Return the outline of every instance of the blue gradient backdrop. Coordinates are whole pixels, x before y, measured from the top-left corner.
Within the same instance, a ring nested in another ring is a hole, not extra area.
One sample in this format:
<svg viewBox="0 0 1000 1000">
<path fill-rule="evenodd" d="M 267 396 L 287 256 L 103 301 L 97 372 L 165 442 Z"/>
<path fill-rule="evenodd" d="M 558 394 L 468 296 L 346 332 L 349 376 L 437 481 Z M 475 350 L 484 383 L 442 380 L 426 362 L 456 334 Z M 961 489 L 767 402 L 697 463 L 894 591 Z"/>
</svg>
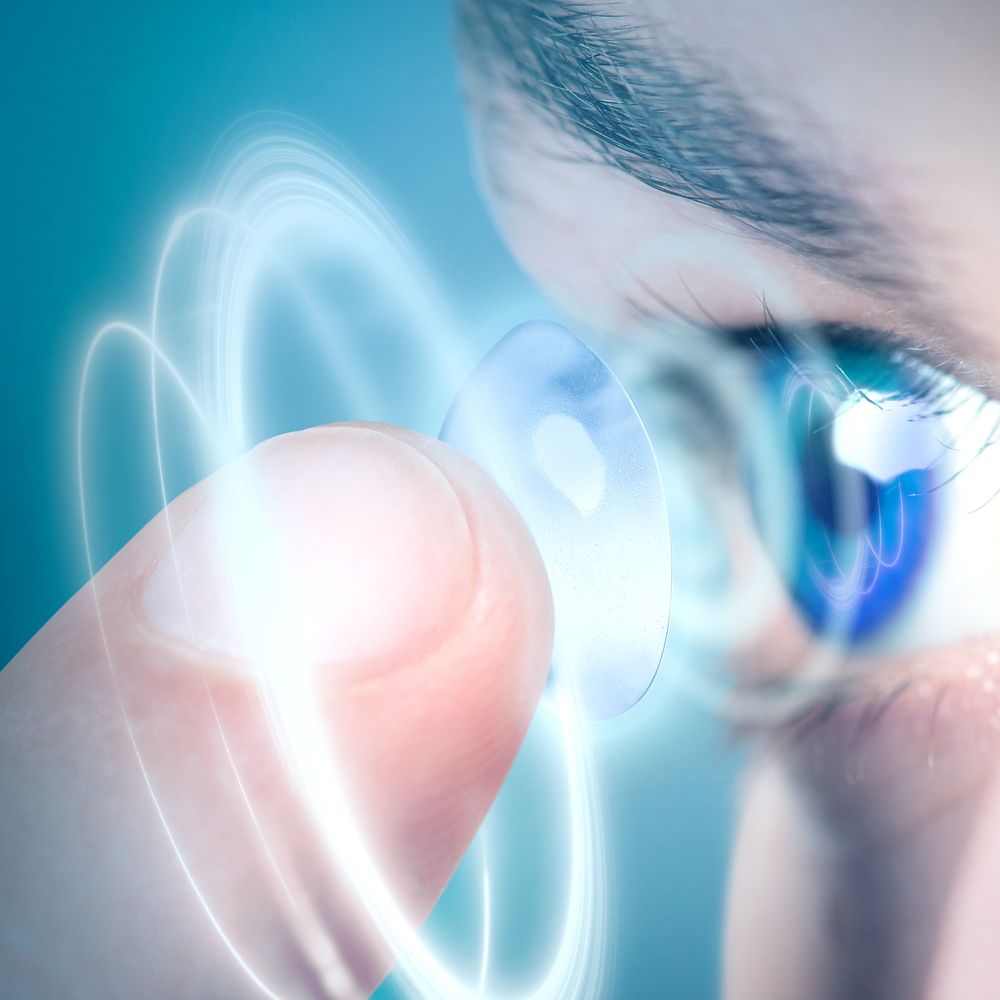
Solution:
<svg viewBox="0 0 1000 1000">
<path fill-rule="evenodd" d="M 500 334 L 531 310 L 546 311 L 499 241 L 476 191 L 470 171 L 451 49 L 451 9 L 445 1 L 371 4 L 323 3 L 21 4 L 6 11 L 0 68 L 4 209 L 3 269 L 4 311 L 0 438 L 4 473 L 0 663 L 6 662 L 85 580 L 71 454 L 76 383 L 85 343 L 94 326 L 113 316 L 145 317 L 157 250 L 174 213 L 189 204 L 208 154 L 223 131 L 242 115 L 264 109 L 300 114 L 329 133 L 358 160 L 418 241 L 464 323 Z M 717 952 L 734 770 L 719 730 L 698 712 L 661 700 L 668 708 L 636 727 L 602 735 L 598 761 L 606 798 L 614 894 L 612 956 L 608 994 L 619 997 L 711 997 L 717 994 Z M 103 515 L 112 543 L 121 544 L 156 511 L 156 495 L 127 488 L 124 482 Z M 379 995 L 397 995 L 391 980 Z"/>
</svg>

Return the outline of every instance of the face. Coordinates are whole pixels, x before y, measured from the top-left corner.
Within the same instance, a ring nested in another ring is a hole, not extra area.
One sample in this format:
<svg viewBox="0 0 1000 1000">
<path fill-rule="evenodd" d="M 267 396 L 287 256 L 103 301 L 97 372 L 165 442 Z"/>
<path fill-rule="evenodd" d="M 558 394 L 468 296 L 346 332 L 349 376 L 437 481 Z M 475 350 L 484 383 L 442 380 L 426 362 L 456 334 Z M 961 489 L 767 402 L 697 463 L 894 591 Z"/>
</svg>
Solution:
<svg viewBox="0 0 1000 1000">
<path fill-rule="evenodd" d="M 467 3 L 462 12 L 463 67 L 483 187 L 511 250 L 548 294 L 610 345 L 656 438 L 669 496 L 675 548 L 675 604 L 667 662 L 683 663 L 689 690 L 729 715 L 754 750 L 732 866 L 724 956 L 726 995 L 734 1000 L 816 997 L 984 997 L 1000 995 L 987 936 L 1000 914 L 1000 793 L 992 778 L 1000 741 L 1000 464 L 995 453 L 1000 382 L 1000 198 L 997 193 L 1000 6 L 983 2 L 802 4 L 786 0 L 563 5 L 524 0 L 509 4 Z"/>
</svg>

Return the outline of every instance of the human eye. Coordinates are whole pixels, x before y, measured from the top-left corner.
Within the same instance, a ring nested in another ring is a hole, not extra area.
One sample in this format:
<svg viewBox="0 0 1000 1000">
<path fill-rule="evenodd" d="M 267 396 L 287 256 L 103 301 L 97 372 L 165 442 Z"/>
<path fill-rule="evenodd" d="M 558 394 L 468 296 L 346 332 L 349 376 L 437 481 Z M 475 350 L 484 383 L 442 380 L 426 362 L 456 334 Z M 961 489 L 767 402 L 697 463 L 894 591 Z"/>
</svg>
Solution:
<svg viewBox="0 0 1000 1000">
<path fill-rule="evenodd" d="M 627 369 L 658 450 L 673 524 L 675 600 L 667 658 L 697 692 L 742 721 L 766 722 L 782 732 L 807 731 L 805 720 L 834 720 L 850 706 L 861 734 L 871 742 L 874 719 L 889 719 L 888 692 L 896 702 L 920 698 L 940 715 L 948 688 L 957 676 L 976 683 L 981 704 L 993 695 L 999 655 L 993 639 L 1000 607 L 996 543 L 1000 529 L 1000 404 L 939 358 L 883 332 L 844 324 L 782 325 L 766 314 L 761 322 L 741 327 L 656 334 L 634 340 Z"/>
<path fill-rule="evenodd" d="M 994 600 L 968 599 L 991 580 L 990 546 L 1000 514 L 1000 454 L 994 446 L 1000 436 L 1000 403 L 934 356 L 903 344 L 890 334 L 843 324 L 782 325 L 768 318 L 759 324 L 701 332 L 701 343 L 675 334 L 641 341 L 629 364 L 633 391 L 639 396 L 660 455 L 679 552 L 676 571 L 693 582 L 678 598 L 703 607 L 737 601 L 754 608 L 753 625 L 725 632 L 731 652 L 761 640 L 770 620 L 790 611 L 813 641 L 846 657 L 904 652 L 987 634 L 995 627 Z M 760 556 L 778 587 L 747 589 L 749 579 L 762 583 Z M 978 566 L 961 559 L 978 541 L 983 545 Z M 685 637 L 695 615 L 675 620 Z M 704 557 L 706 541 L 716 558 Z"/>
</svg>

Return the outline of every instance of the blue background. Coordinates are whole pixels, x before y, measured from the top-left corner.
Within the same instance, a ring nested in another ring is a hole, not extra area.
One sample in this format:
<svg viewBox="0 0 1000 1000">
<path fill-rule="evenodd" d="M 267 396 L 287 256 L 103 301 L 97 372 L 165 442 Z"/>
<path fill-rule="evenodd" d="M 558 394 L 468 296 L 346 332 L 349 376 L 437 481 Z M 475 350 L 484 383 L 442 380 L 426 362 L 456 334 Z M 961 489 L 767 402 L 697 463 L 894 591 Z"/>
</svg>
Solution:
<svg viewBox="0 0 1000 1000">
<path fill-rule="evenodd" d="M 332 135 L 365 169 L 419 243 L 461 319 L 477 330 L 488 322 L 498 336 L 523 317 L 535 294 L 496 236 L 471 176 L 453 59 L 450 4 L 423 0 L 419 3 L 318 3 L 28 4 L 6 12 L 0 63 L 0 120 L 4 137 L 4 316 L 0 438 L 4 475 L 0 663 L 6 662 L 85 580 L 71 451 L 76 387 L 86 340 L 97 325 L 114 315 L 144 318 L 157 251 L 172 217 L 188 203 L 213 144 L 239 116 L 265 109 L 299 114 Z M 718 726 L 666 694 L 661 686 L 626 724 L 605 729 L 597 740 L 598 770 L 604 790 L 614 897 L 609 996 L 716 996 L 719 935 L 735 768 Z M 123 488 L 102 513 L 112 542 L 120 545 L 157 510 L 155 495 Z M 391 981 L 380 993 L 395 995 Z"/>
</svg>

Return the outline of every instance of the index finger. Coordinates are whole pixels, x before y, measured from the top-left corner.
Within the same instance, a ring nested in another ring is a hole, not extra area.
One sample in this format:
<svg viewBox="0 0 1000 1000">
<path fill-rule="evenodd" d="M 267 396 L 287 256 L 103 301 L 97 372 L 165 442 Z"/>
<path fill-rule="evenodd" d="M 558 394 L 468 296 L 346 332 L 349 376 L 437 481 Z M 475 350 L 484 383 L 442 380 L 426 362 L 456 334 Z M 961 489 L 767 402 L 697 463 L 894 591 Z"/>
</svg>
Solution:
<svg viewBox="0 0 1000 1000">
<path fill-rule="evenodd" d="M 233 622 L 212 539 L 218 484 L 210 478 L 170 505 L 175 547 L 164 514 L 156 518 L 44 627 L 0 675 L 0 844 L 4 909 L 19 916 L 4 943 L 8 995 L 190 996 L 351 995 L 372 990 L 394 961 L 320 829 L 262 705 L 260 688 Z M 551 644 L 551 601 L 543 567 L 525 526 L 493 483 L 469 461 L 435 440 L 392 428 L 350 425 L 308 431 L 270 441 L 247 457 L 284 557 L 300 583 L 302 623 L 318 656 L 311 677 L 334 760 L 373 858 L 406 917 L 417 923 L 429 912 L 498 790 L 527 728 L 544 683 Z M 352 607 L 350 616 L 329 613 L 338 600 Z M 182 596 L 191 614 L 184 620 L 176 603 Z M 372 553 L 363 567 L 348 554 Z"/>
</svg>

